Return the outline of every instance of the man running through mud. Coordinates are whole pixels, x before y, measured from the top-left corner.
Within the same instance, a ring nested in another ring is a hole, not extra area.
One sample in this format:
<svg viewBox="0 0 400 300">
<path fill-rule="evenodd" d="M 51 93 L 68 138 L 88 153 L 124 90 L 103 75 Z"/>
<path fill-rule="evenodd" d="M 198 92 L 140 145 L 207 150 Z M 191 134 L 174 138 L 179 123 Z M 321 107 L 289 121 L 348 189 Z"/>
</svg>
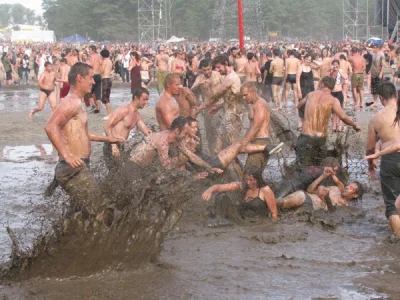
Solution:
<svg viewBox="0 0 400 300">
<path fill-rule="evenodd" d="M 57 106 L 57 102 L 56 95 L 54 91 L 54 85 L 56 77 L 56 74 L 53 69 L 53 65 L 49 62 L 45 62 L 45 70 L 40 76 L 38 81 L 38 85 L 40 89 L 39 96 L 39 103 L 37 107 L 36 107 L 30 112 L 29 117 L 30 120 L 33 120 L 34 114 L 38 112 L 43 110 L 47 98 L 54 113 Z"/>
<path fill-rule="evenodd" d="M 305 106 L 304 120 L 301 134 L 299 136 L 295 150 L 296 154 L 296 162 L 297 170 L 299 171 L 310 166 L 320 166 L 322 161 L 326 156 L 326 150 L 325 145 L 328 132 L 328 128 L 332 113 L 334 113 L 345 123 L 353 127 L 357 132 L 361 130 L 359 126 L 354 121 L 350 119 L 342 109 L 339 100 L 333 97 L 331 94 L 336 82 L 334 78 L 326 76 L 321 81 L 321 90 L 309 93 L 298 105 L 298 109 L 302 109 Z"/>
<path fill-rule="evenodd" d="M 307 189 L 307 191 L 297 191 L 284 198 L 277 201 L 277 206 L 280 208 L 296 208 L 307 205 L 311 206 L 313 210 L 318 210 L 320 209 L 332 211 L 337 207 L 342 206 L 349 206 L 350 202 L 354 200 L 361 199 L 364 191 L 362 186 L 359 182 L 355 181 L 345 186 L 336 176 L 336 170 L 325 166 L 323 174 L 316 179 Z M 321 183 L 330 177 L 337 186 L 322 186 Z"/>
<path fill-rule="evenodd" d="M 164 90 L 159 99 L 156 105 L 156 116 L 158 123 L 160 131 L 164 131 L 170 129 L 172 123 L 179 115 L 180 109 L 175 97 L 179 95 L 179 92 L 182 87 L 179 76 L 175 74 L 169 74 L 165 77 L 164 86 Z"/>
<path fill-rule="evenodd" d="M 100 112 L 101 102 L 101 91 L 102 93 L 101 86 L 102 82 L 101 71 L 101 60 L 100 56 L 97 52 L 97 47 L 93 45 L 89 46 L 90 61 L 90 65 L 92 66 L 94 73 L 94 80 L 95 82 L 90 93 L 87 93 L 91 95 L 90 101 L 93 105 L 91 112 L 96 113 Z"/>
<path fill-rule="evenodd" d="M 104 49 L 100 52 L 101 62 L 101 66 L 100 66 L 102 82 L 101 80 L 101 92 L 102 90 L 101 102 L 105 105 L 107 114 L 104 118 L 104 120 L 108 120 L 108 119 L 111 114 L 111 108 L 110 99 L 112 84 L 112 80 L 111 76 L 113 64 L 109 57 L 110 57 L 110 53 L 108 50 Z"/>
<path fill-rule="evenodd" d="M 110 226 L 113 220 L 113 209 L 109 200 L 104 197 L 101 191 L 100 186 L 92 174 L 89 169 L 89 162 L 91 151 L 91 141 L 115 143 L 125 141 L 121 138 L 107 137 L 89 132 L 88 127 L 87 116 L 81 100 L 85 94 L 89 93 L 94 82 L 93 78 L 94 74 L 92 67 L 83 63 L 77 63 L 71 68 L 68 79 L 71 89 L 70 93 L 54 112 L 45 126 L 45 131 L 53 145 L 59 153 L 60 160 L 57 165 L 55 170 L 56 178 L 61 187 L 67 192 L 74 202 L 75 207 L 79 208 L 87 218 L 95 218 L 99 221 L 103 222 L 106 226 Z"/>
<path fill-rule="evenodd" d="M 202 74 L 197 77 L 191 89 L 194 92 L 200 91 L 201 97 L 203 104 L 209 102 L 211 97 L 217 92 L 220 85 L 222 81 L 221 75 L 217 72 L 212 70 L 212 59 L 202 59 L 199 66 Z M 222 122 L 223 115 L 222 110 L 218 110 L 214 115 L 210 114 L 210 109 L 205 109 L 203 114 L 204 118 L 204 123 L 208 145 L 209 152 L 212 154 L 217 154 L 216 149 L 216 129 L 220 127 Z M 217 106 L 221 106 L 223 102 L 223 99 L 219 99 L 215 104 Z"/>
<path fill-rule="evenodd" d="M 68 76 L 71 67 L 67 64 L 67 62 L 65 58 L 64 58 L 60 60 L 60 67 L 59 78 L 56 80 L 62 83 L 62 86 L 60 92 L 60 97 L 61 101 L 68 95 L 70 88 L 70 86 L 68 82 Z"/>
<path fill-rule="evenodd" d="M 282 95 L 280 91 L 283 83 L 284 77 L 284 62 L 280 57 L 280 52 L 277 48 L 273 50 L 274 58 L 272 62 L 271 61 L 270 71 L 273 75 L 271 86 L 272 89 L 273 101 L 275 105 L 275 109 L 279 110 L 282 108 L 281 103 L 281 95 Z"/>
<path fill-rule="evenodd" d="M 393 152 L 393 144 L 399 141 L 400 133 L 400 108 L 399 110 L 400 101 L 399 96 L 393 83 L 385 80 L 380 86 L 377 91 L 384 108 L 373 117 L 368 126 L 367 147 L 366 155 L 371 155 L 375 153 L 375 148 L 378 136 L 382 142 L 381 150 L 383 151 L 392 148 L 393 153 L 388 153 L 382 156 L 380 167 L 380 177 L 382 192 L 386 209 L 385 214 L 388 220 L 391 231 L 398 237 L 400 237 L 400 218 L 399 214 L 400 206 L 400 201 L 397 201 L 397 209 L 396 206 L 396 200 L 400 194 L 400 152 Z M 371 179 L 375 180 L 375 163 L 373 159 L 368 159 L 368 168 Z"/>
<path fill-rule="evenodd" d="M 118 138 L 127 140 L 132 129 L 136 127 L 146 136 L 150 135 L 152 132 L 146 125 L 143 120 L 141 115 L 138 110 L 147 106 L 149 98 L 149 92 L 146 88 L 138 87 L 134 92 L 132 98 L 132 102 L 128 104 L 119 107 L 113 112 L 108 120 L 104 125 L 104 130 L 107 136 L 111 138 Z M 104 143 L 103 152 L 107 167 L 110 170 L 119 165 L 127 158 L 122 144 L 108 143 Z"/>
<path fill-rule="evenodd" d="M 290 89 L 294 90 L 293 91 L 293 97 L 295 106 L 297 106 L 298 101 L 297 92 L 296 76 L 300 68 L 300 63 L 299 59 L 295 58 L 293 50 L 288 50 L 287 52 L 288 58 L 286 58 L 285 63 L 284 87 L 283 98 L 283 103 L 284 107 L 287 107 L 287 102 L 289 95 Z"/>
<path fill-rule="evenodd" d="M 252 144 L 267 146 L 268 145 L 272 146 L 270 137 L 270 109 L 268 103 L 257 95 L 257 89 L 253 82 L 245 82 L 241 87 L 241 93 L 243 100 L 247 102 L 249 109 L 248 117 L 250 122 L 249 127 L 245 135 L 241 141 L 241 152 L 245 152 L 246 146 L 251 143 Z M 251 167 L 255 167 L 259 169 L 264 170 L 269 158 L 269 156 L 262 152 L 254 153 L 248 155 L 245 166 L 245 170 Z M 277 146 L 280 150 L 283 144 L 283 142 Z M 277 151 L 274 147 L 268 149 Z"/>
</svg>

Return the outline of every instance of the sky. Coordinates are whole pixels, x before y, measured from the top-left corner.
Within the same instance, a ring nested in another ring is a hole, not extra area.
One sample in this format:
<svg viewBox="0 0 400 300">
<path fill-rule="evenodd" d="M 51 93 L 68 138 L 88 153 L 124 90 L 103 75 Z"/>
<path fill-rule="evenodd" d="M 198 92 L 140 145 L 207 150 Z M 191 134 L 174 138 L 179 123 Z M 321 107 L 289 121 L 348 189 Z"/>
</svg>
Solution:
<svg viewBox="0 0 400 300">
<path fill-rule="evenodd" d="M 26 7 L 32 9 L 36 12 L 36 14 L 42 15 L 43 11 L 41 6 L 42 2 L 42 0 L 1 0 L 0 2 L 3 4 L 21 4 Z"/>
</svg>

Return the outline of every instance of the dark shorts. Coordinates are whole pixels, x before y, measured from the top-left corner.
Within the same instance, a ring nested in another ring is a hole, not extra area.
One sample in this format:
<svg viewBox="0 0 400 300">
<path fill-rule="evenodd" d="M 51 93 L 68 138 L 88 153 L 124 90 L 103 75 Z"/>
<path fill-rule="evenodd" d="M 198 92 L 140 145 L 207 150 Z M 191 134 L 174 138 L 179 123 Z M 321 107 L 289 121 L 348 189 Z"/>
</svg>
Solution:
<svg viewBox="0 0 400 300">
<path fill-rule="evenodd" d="M 55 171 L 55 175 L 58 182 L 71 198 L 73 206 L 83 212 L 93 216 L 98 214 L 106 205 L 108 206 L 109 202 L 103 195 L 101 191 L 100 186 L 89 169 L 89 159 L 81 159 L 85 161 L 85 166 L 78 168 L 73 168 L 64 161 L 60 161 L 57 165 Z"/>
<path fill-rule="evenodd" d="M 271 85 L 282 85 L 283 81 L 284 78 L 282 77 L 274 77 L 273 76 Z"/>
<path fill-rule="evenodd" d="M 304 191 L 305 197 L 305 199 L 303 203 L 303 206 L 311 206 L 312 209 L 313 207 L 313 202 L 311 197 L 308 193 Z"/>
<path fill-rule="evenodd" d="M 250 168 L 254 167 L 258 168 L 262 170 L 264 169 L 268 162 L 269 156 L 267 155 L 263 152 L 259 152 L 255 153 L 252 153 L 248 155 L 244 169 L 246 170 Z M 258 138 L 250 142 L 250 144 L 265 145 L 265 146 L 272 142 L 270 138 Z"/>
<path fill-rule="evenodd" d="M 388 218 L 393 215 L 397 215 L 399 214 L 395 206 L 395 202 L 397 198 L 400 194 L 400 153 L 396 152 L 382 156 L 381 160 L 380 169 L 380 175 L 381 187 L 385 205 L 386 207 L 385 215 Z"/>
<path fill-rule="evenodd" d="M 12 80 L 12 71 L 10 70 L 11 71 L 7 71 L 6 74 L 6 80 Z"/>
<path fill-rule="evenodd" d="M 149 84 L 151 80 L 149 79 L 142 79 L 142 83 L 145 85 L 148 85 Z"/>
<path fill-rule="evenodd" d="M 102 78 L 100 74 L 95 74 L 94 77 L 94 82 L 95 82 L 92 87 L 91 93 L 96 97 L 96 100 L 100 100 L 101 98 L 102 89 L 101 88 Z"/>
<path fill-rule="evenodd" d="M 326 142 L 326 137 L 314 137 L 302 134 L 301 133 L 297 140 L 297 143 L 295 148 L 296 158 L 296 167 L 298 171 L 300 171 L 305 168 L 312 166 L 320 166 L 323 160 L 327 154 L 327 150 L 325 146 Z"/>
<path fill-rule="evenodd" d="M 110 101 L 110 96 L 111 92 L 112 82 L 110 78 L 105 78 L 103 79 L 102 80 L 102 96 L 101 100 L 103 104 L 108 104 Z"/>
<path fill-rule="evenodd" d="M 286 83 L 293 84 L 297 83 L 296 82 L 296 74 L 288 74 L 286 78 Z"/>
<path fill-rule="evenodd" d="M 45 93 L 48 98 L 54 90 L 40 89 L 41 92 Z"/>
<path fill-rule="evenodd" d="M 218 156 L 210 156 L 201 152 L 200 154 L 199 152 L 199 157 L 211 166 L 211 167 L 220 169 L 224 169 L 224 168 Z"/>
<path fill-rule="evenodd" d="M 382 81 L 379 77 L 371 77 L 371 93 L 372 95 L 376 95 L 378 91 L 378 87 L 381 85 Z"/>
<path fill-rule="evenodd" d="M 331 92 L 331 95 L 339 100 L 341 106 L 343 109 L 344 97 L 343 92 L 341 91 L 337 91 L 339 92 Z"/>
</svg>

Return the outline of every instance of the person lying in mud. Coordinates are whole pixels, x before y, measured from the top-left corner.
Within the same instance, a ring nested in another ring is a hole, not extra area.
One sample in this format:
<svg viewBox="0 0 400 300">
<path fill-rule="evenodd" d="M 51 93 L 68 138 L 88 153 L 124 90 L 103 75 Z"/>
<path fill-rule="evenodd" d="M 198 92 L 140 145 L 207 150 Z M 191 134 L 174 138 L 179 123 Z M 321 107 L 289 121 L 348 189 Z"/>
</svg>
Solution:
<svg viewBox="0 0 400 300">
<path fill-rule="evenodd" d="M 109 227 L 113 220 L 114 209 L 109 199 L 106 199 L 101 192 L 100 186 L 92 174 L 89 169 L 89 160 L 91 152 L 91 141 L 106 142 L 111 143 L 126 142 L 122 137 L 107 137 L 89 132 L 88 127 L 88 120 L 86 112 L 82 104 L 82 100 L 85 94 L 89 93 L 94 82 L 94 72 L 92 67 L 83 63 L 76 63 L 71 69 L 68 78 L 71 89 L 69 94 L 53 113 L 45 126 L 45 131 L 53 145 L 58 151 L 60 158 L 55 171 L 56 179 L 62 188 L 67 192 L 74 202 L 75 206 L 79 208 L 87 218 L 95 218 Z"/>
<path fill-rule="evenodd" d="M 141 115 L 138 110 L 147 106 L 149 98 L 149 91 L 143 87 L 139 87 L 134 90 L 131 103 L 118 107 L 110 116 L 104 126 L 104 130 L 107 136 L 113 138 L 120 138 L 127 140 L 132 129 L 136 127 L 146 136 L 150 135 L 152 132 L 146 125 L 143 120 Z M 121 154 L 125 157 L 123 144 L 118 144 L 104 143 L 103 152 L 107 167 L 110 169 L 119 165 Z"/>
<path fill-rule="evenodd" d="M 350 202 L 358 199 L 362 199 L 363 193 L 363 187 L 359 182 L 355 181 L 345 186 L 337 177 L 335 169 L 325 166 L 323 174 L 316 179 L 307 189 L 307 191 L 297 191 L 284 198 L 277 201 L 277 206 L 280 208 L 297 208 L 306 205 L 310 205 L 315 211 L 320 209 L 333 211 L 336 206 L 349 206 Z M 330 177 L 337 186 L 322 186 L 321 183 Z"/>
<path fill-rule="evenodd" d="M 272 220 L 278 220 L 278 212 L 275 197 L 270 187 L 263 182 L 261 169 L 252 167 L 246 170 L 244 178 L 242 181 L 233 182 L 225 184 L 220 184 L 214 185 L 207 189 L 202 195 L 202 199 L 207 202 L 211 200 L 214 193 L 219 193 L 216 198 L 217 215 L 222 214 L 223 217 L 230 219 L 235 216 L 227 216 L 225 211 L 218 211 L 218 207 L 224 206 L 221 202 L 226 202 L 225 205 L 235 205 L 230 197 L 225 193 L 239 191 L 243 193 L 243 199 L 238 208 L 240 217 L 268 216 L 270 212 Z"/>
</svg>

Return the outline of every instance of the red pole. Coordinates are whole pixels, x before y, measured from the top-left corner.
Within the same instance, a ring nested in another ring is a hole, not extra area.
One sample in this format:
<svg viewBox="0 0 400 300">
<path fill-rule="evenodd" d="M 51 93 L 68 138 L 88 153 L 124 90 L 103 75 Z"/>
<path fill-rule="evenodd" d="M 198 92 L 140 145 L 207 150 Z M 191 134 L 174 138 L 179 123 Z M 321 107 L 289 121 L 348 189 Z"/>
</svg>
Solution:
<svg viewBox="0 0 400 300">
<path fill-rule="evenodd" d="M 242 0 L 238 0 L 238 17 L 239 35 L 239 41 L 240 49 L 242 50 L 244 47 L 244 36 L 243 19 L 243 7 Z"/>
</svg>

